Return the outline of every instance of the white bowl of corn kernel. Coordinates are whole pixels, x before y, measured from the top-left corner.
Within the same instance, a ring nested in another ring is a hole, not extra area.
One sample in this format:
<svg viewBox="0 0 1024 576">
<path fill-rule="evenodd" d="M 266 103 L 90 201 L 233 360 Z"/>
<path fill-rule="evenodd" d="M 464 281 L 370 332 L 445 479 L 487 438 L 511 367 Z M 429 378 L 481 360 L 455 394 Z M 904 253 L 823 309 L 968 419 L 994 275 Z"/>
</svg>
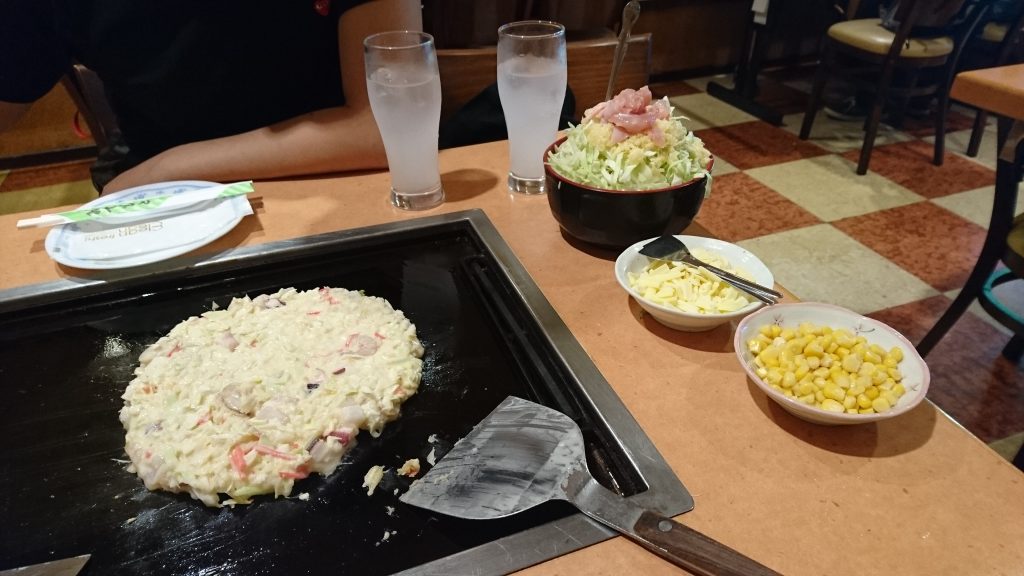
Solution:
<svg viewBox="0 0 1024 576">
<path fill-rule="evenodd" d="M 615 274 L 620 285 L 637 301 L 640 306 L 660 323 L 674 329 L 693 332 L 709 330 L 750 313 L 762 306 L 762 301 L 733 287 L 708 271 L 680 263 L 653 259 L 638 251 L 654 238 L 635 243 L 620 254 L 615 263 Z M 774 278 L 767 266 L 753 254 L 740 246 L 716 239 L 696 236 L 676 235 L 695 256 L 706 263 L 749 279 L 763 286 L 774 286 Z"/>
<path fill-rule="evenodd" d="M 844 308 L 828 304 L 806 302 L 771 306 L 750 315 L 740 322 L 734 336 L 734 346 L 739 360 L 753 382 L 784 409 L 801 419 L 820 424 L 857 424 L 895 417 L 912 409 L 924 399 L 930 382 L 929 368 L 909 341 L 888 325 Z"/>
</svg>

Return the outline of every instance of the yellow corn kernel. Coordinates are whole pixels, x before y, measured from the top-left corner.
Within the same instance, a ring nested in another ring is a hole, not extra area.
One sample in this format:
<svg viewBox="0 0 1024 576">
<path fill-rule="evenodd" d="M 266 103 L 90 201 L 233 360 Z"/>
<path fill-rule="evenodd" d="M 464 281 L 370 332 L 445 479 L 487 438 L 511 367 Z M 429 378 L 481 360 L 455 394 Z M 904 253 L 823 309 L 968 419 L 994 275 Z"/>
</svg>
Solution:
<svg viewBox="0 0 1024 576">
<path fill-rule="evenodd" d="M 879 396 L 880 392 L 878 388 L 874 386 L 871 386 L 866 389 L 864 393 L 869 399 L 873 400 Z"/>
<path fill-rule="evenodd" d="M 861 414 L 872 414 L 876 412 L 871 408 L 864 408 L 859 410 L 860 415 Z"/>
<path fill-rule="evenodd" d="M 870 376 L 875 370 L 875 364 L 871 362 L 864 360 L 857 371 L 858 375 L 864 376 L 865 375 Z"/>
<path fill-rule="evenodd" d="M 773 337 L 772 330 L 772 325 L 762 325 L 758 330 L 760 334 L 766 337 Z"/>
<path fill-rule="evenodd" d="M 864 375 L 858 375 L 854 380 L 856 385 L 857 384 L 865 389 L 873 384 L 870 376 Z"/>
<path fill-rule="evenodd" d="M 879 397 L 872 401 L 871 407 L 874 411 L 878 413 L 882 413 L 886 412 L 891 409 L 890 403 L 883 397 Z"/>
<path fill-rule="evenodd" d="M 882 356 L 875 354 L 869 350 L 865 352 L 865 360 L 874 364 L 882 364 Z"/>
<path fill-rule="evenodd" d="M 880 398 L 885 400 L 890 406 L 894 406 L 898 403 L 898 398 L 894 392 L 890 391 L 884 391 L 880 393 Z"/>
<path fill-rule="evenodd" d="M 886 368 L 894 368 L 898 365 L 898 361 L 893 357 L 891 355 L 887 354 L 883 359 L 882 365 Z"/>
<path fill-rule="evenodd" d="M 858 396 L 866 392 L 867 387 L 858 382 L 854 381 L 848 388 L 848 393 L 853 395 Z"/>
<path fill-rule="evenodd" d="M 748 341 L 748 349 L 752 354 L 757 355 L 762 349 L 763 344 L 760 340 L 752 339 Z"/>
<path fill-rule="evenodd" d="M 850 353 L 850 351 L 847 347 L 839 346 L 834 352 L 840 360 L 844 360 Z"/>
<path fill-rule="evenodd" d="M 888 377 L 885 381 L 877 386 L 882 390 L 890 390 L 896 385 L 895 381 Z"/>
<path fill-rule="evenodd" d="M 894 346 L 894 347 L 890 349 L 889 354 L 898 362 L 902 361 L 904 357 L 902 349 L 898 347 Z"/>
<path fill-rule="evenodd" d="M 814 395 L 816 403 L 820 404 L 826 400 L 826 397 L 824 393 L 821 389 L 819 389 L 814 392 Z"/>
<path fill-rule="evenodd" d="M 812 356 L 807 358 L 807 365 L 810 369 L 814 370 L 818 369 L 821 365 L 821 357 Z"/>
<path fill-rule="evenodd" d="M 862 394 L 857 395 L 857 403 L 859 407 L 863 409 L 872 407 L 872 400 L 862 393 Z"/>
<path fill-rule="evenodd" d="M 888 378 L 887 374 L 884 370 L 880 369 L 876 369 L 871 375 L 871 380 L 873 385 L 878 385 L 884 382 Z"/>
<path fill-rule="evenodd" d="M 787 328 L 783 328 L 779 335 L 786 340 L 791 340 L 796 337 L 796 333 L 794 330 Z"/>
<path fill-rule="evenodd" d="M 770 385 L 781 385 L 782 377 L 782 371 L 777 368 L 771 368 L 768 372 L 767 378 L 764 380 Z"/>
<path fill-rule="evenodd" d="M 847 408 L 846 411 L 846 413 L 851 414 L 857 414 L 859 413 L 858 409 L 854 408 Z"/>
<path fill-rule="evenodd" d="M 796 376 L 794 372 L 787 372 L 783 376 L 781 384 L 783 388 L 789 389 L 795 386 L 797 382 Z"/>
<path fill-rule="evenodd" d="M 809 395 L 813 395 L 815 388 L 812 382 L 800 382 L 797 386 L 795 391 L 801 397 Z"/>
<path fill-rule="evenodd" d="M 772 324 L 770 328 L 770 334 L 774 339 L 774 337 L 778 337 L 781 333 L 782 330 L 780 326 L 776 324 Z"/>
<path fill-rule="evenodd" d="M 857 373 L 862 364 L 862 360 L 860 356 L 854 353 L 850 353 L 844 357 L 842 361 L 842 366 L 845 371 L 852 373 Z"/>
<path fill-rule="evenodd" d="M 783 389 L 783 394 L 788 397 L 796 397 L 791 389 Z"/>
<path fill-rule="evenodd" d="M 817 377 L 824 378 L 829 375 L 829 371 L 827 368 L 819 367 L 812 372 Z"/>
<path fill-rule="evenodd" d="M 803 350 L 804 355 L 809 357 L 813 357 L 820 358 L 824 354 L 824 350 L 819 342 L 812 340 L 806 344 Z"/>
<path fill-rule="evenodd" d="M 903 377 L 901 373 L 898 368 L 891 368 L 887 370 L 887 371 L 890 378 L 897 382 L 901 381 Z"/>
<path fill-rule="evenodd" d="M 831 354 L 827 354 L 822 357 L 820 361 L 820 366 L 830 368 L 834 365 L 838 365 L 834 362 L 834 358 Z"/>
<path fill-rule="evenodd" d="M 814 394 L 806 394 L 808 395 L 798 396 L 798 400 L 806 404 L 811 405 L 815 405 L 815 399 Z"/>
<path fill-rule="evenodd" d="M 803 350 L 804 344 L 800 339 L 793 339 L 786 342 L 784 346 L 787 351 L 795 357 L 796 356 L 802 354 Z"/>
<path fill-rule="evenodd" d="M 887 353 L 882 347 L 876 344 L 869 344 L 868 350 L 873 353 L 879 356 L 883 356 Z"/>
<path fill-rule="evenodd" d="M 840 402 L 843 401 L 846 396 L 846 392 L 835 383 L 828 383 L 824 388 L 824 394 L 826 397 Z"/>
<path fill-rule="evenodd" d="M 857 406 L 857 401 L 856 397 L 851 395 L 846 395 L 842 402 L 844 406 L 848 411 L 852 409 L 855 414 Z"/>
<path fill-rule="evenodd" d="M 847 374 L 844 373 L 834 376 L 834 381 L 840 388 L 847 389 L 851 387 L 852 381 Z"/>
<path fill-rule="evenodd" d="M 764 379 L 766 378 L 768 374 L 768 370 L 766 368 L 762 367 L 758 367 L 755 372 L 759 378 Z"/>
<path fill-rule="evenodd" d="M 902 384 L 896 384 L 892 389 L 893 394 L 895 394 L 898 398 L 903 396 L 907 392 Z"/>
<path fill-rule="evenodd" d="M 842 404 L 830 398 L 827 398 L 822 402 L 820 407 L 824 410 L 832 412 L 844 412 L 845 408 Z"/>
<path fill-rule="evenodd" d="M 798 366 L 795 372 L 795 376 L 800 379 L 809 374 L 810 370 L 808 365 L 804 364 L 805 365 L 798 365 Z"/>
</svg>

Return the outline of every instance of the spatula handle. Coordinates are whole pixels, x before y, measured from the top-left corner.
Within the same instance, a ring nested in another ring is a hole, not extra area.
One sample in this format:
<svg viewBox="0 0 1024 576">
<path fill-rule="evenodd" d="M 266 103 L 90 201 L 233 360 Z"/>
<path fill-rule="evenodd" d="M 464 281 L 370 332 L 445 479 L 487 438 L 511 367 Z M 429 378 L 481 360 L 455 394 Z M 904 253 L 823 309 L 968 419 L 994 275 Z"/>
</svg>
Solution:
<svg viewBox="0 0 1024 576">
<path fill-rule="evenodd" d="M 644 511 L 634 526 L 637 537 L 646 541 L 645 546 L 679 566 L 699 575 L 716 576 L 778 576 L 777 572 L 702 534 L 684 525 L 650 511 Z"/>
<path fill-rule="evenodd" d="M 570 478 L 569 486 L 573 488 L 568 494 L 570 500 L 585 514 L 618 531 L 652 552 L 698 576 L 779 576 L 778 573 L 732 549 L 671 519 L 639 506 L 631 501 L 611 492 L 596 482 L 587 472 L 579 471 Z"/>
</svg>

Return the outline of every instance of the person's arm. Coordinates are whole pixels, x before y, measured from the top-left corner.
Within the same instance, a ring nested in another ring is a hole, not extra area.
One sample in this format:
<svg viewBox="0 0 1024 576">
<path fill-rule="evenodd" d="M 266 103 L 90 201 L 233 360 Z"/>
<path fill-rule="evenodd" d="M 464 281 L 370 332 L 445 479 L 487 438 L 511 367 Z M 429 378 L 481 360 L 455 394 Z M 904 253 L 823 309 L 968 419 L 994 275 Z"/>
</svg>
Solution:
<svg viewBox="0 0 1024 576">
<path fill-rule="evenodd" d="M 317 111 L 270 126 L 231 136 L 181 145 L 170 149 L 121 174 L 104 187 L 103 194 L 147 183 L 183 179 L 213 180 L 223 182 L 386 167 L 387 163 L 383 145 L 371 111 L 366 90 L 362 41 L 368 34 L 389 30 L 422 30 L 420 3 L 416 0 L 375 0 L 345 11 L 339 19 L 339 50 L 345 106 Z"/>
<path fill-rule="evenodd" d="M 30 103 L 16 103 L 0 101 L 0 133 L 2 133 L 14 125 L 27 111 L 31 105 Z"/>
</svg>

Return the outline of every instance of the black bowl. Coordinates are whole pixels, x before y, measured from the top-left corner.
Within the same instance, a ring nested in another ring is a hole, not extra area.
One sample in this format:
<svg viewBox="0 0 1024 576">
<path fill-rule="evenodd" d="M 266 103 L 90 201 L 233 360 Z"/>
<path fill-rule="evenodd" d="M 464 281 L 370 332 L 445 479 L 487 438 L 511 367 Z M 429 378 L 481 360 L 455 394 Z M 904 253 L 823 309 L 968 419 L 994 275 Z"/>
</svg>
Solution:
<svg viewBox="0 0 1024 576">
<path fill-rule="evenodd" d="M 679 233 L 690 224 L 698 212 L 705 196 L 707 178 L 699 177 L 672 187 L 635 191 L 601 189 L 574 182 L 559 174 L 547 163 L 548 155 L 564 141 L 564 137 L 551 144 L 545 152 L 546 191 L 551 211 L 565 233 L 584 242 L 621 249 L 647 238 Z M 709 173 L 713 163 L 713 157 L 708 166 Z"/>
</svg>

